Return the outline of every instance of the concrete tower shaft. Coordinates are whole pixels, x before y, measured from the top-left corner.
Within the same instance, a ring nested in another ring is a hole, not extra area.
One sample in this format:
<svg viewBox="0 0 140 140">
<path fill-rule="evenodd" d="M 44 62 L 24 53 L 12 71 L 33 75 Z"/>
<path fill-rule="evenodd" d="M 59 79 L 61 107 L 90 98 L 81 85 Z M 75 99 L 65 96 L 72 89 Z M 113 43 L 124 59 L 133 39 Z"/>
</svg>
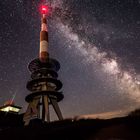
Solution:
<svg viewBox="0 0 140 140">
<path fill-rule="evenodd" d="M 46 62 L 46 60 L 47 60 L 49 56 L 48 49 L 48 30 L 47 23 L 46 14 L 42 14 L 41 20 L 41 24 L 40 39 L 40 47 L 39 58 L 41 62 Z"/>
</svg>

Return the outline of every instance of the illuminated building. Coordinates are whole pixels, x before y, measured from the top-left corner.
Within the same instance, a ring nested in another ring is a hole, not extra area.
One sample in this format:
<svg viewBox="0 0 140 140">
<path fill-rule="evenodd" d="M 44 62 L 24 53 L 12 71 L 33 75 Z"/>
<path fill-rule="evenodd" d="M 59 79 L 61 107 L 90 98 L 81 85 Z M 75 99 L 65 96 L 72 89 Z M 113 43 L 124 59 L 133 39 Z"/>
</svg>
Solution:
<svg viewBox="0 0 140 140">
<path fill-rule="evenodd" d="M 21 107 L 14 105 L 14 103 L 10 101 L 6 102 L 3 106 L 0 107 L 0 111 L 14 113 L 19 113 L 19 112 L 21 108 Z"/>
</svg>

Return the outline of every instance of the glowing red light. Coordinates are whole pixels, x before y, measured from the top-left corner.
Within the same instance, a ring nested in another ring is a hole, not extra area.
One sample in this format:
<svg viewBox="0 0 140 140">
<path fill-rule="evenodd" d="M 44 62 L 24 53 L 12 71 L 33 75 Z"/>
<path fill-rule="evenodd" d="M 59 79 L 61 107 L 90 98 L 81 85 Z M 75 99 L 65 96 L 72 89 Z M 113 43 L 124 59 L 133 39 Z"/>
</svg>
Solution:
<svg viewBox="0 0 140 140">
<path fill-rule="evenodd" d="M 46 11 L 46 8 L 42 8 L 43 11 Z"/>
<path fill-rule="evenodd" d="M 41 13 L 44 14 L 49 14 L 49 7 L 45 5 L 44 4 L 41 8 Z"/>
</svg>

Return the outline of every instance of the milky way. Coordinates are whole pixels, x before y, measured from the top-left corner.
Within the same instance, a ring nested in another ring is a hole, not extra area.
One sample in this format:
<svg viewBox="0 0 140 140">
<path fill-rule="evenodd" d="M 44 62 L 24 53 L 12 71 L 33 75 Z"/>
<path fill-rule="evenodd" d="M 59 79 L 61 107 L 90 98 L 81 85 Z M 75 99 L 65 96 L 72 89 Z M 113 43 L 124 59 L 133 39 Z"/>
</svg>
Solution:
<svg viewBox="0 0 140 140">
<path fill-rule="evenodd" d="M 107 0 L 87 0 L 84 2 L 81 0 L 76 1 L 52 0 L 51 5 L 53 8 L 53 13 L 49 19 L 49 39 L 50 43 L 49 46 L 51 56 L 59 60 L 61 64 L 61 69 L 59 73 L 60 78 L 64 84 L 63 91 L 65 96 L 64 101 L 60 104 L 63 114 L 67 117 L 86 114 L 93 114 L 107 112 L 121 112 L 123 114 L 132 109 L 139 107 L 140 95 L 140 69 L 139 65 L 140 55 L 140 47 L 139 49 L 140 41 L 140 18 L 138 14 L 140 7 L 139 1 L 127 0 L 122 2 L 118 0 L 114 2 Z M 10 3 L 7 1 L 0 2 L 1 11 L 0 12 L 2 16 L 0 18 L 2 22 L 0 24 L 0 46 L 1 50 L 0 63 L 1 63 L 0 70 L 1 74 L 0 77 L 1 101 L 0 99 L 1 104 L 10 98 L 14 98 L 16 103 L 22 105 L 24 111 L 27 105 L 24 100 L 24 99 L 28 92 L 25 87 L 30 75 L 27 69 L 27 64 L 38 55 L 39 45 L 40 16 L 38 13 L 38 7 L 42 2 L 34 1 L 25 2 L 21 0 Z"/>
</svg>

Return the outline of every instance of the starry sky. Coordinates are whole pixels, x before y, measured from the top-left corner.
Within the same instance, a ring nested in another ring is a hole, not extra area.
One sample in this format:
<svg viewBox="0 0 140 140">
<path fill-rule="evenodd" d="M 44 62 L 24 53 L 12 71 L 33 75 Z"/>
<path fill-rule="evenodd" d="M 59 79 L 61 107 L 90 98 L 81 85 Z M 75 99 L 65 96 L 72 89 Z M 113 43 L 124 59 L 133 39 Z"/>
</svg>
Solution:
<svg viewBox="0 0 140 140">
<path fill-rule="evenodd" d="M 119 115 L 125 114 L 132 109 L 139 108 L 140 104 L 140 14 L 140 0 L 77 0 L 52 0 L 48 1 L 42 0 L 15 0 L 11 2 L 11 0 L 0 1 L 0 103 L 2 106 L 4 102 L 8 100 L 13 99 L 16 104 L 23 107 L 22 112 L 26 111 L 27 104 L 24 99 L 29 93 L 26 88 L 26 83 L 30 78 L 30 74 L 27 68 L 28 65 L 31 60 L 38 57 L 39 47 L 40 18 L 39 7 L 42 3 L 50 3 L 52 7 L 51 15 L 48 19 L 49 37 L 49 48 L 50 56 L 57 59 L 61 63 L 61 68 L 59 72 L 59 78 L 63 83 L 63 88 L 62 90 L 65 97 L 63 101 L 59 104 L 65 118 L 70 117 L 90 114 L 106 114 L 108 117 L 110 114 Z"/>
</svg>

